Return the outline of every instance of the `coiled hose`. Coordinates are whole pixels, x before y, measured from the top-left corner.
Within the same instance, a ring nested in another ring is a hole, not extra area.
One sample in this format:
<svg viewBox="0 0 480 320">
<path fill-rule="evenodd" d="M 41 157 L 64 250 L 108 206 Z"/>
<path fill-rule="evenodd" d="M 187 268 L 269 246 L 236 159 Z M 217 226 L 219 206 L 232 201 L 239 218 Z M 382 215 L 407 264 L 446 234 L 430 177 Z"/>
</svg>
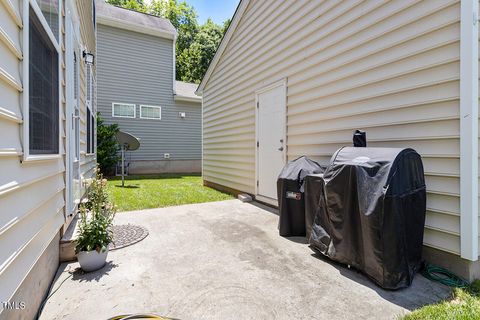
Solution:
<svg viewBox="0 0 480 320">
<path fill-rule="evenodd" d="M 466 288 L 470 286 L 469 282 L 464 279 L 445 269 L 435 265 L 427 263 L 425 263 L 421 273 L 423 276 L 430 280 L 438 282 L 451 287 Z"/>
<path fill-rule="evenodd" d="M 144 319 L 151 319 L 168 320 L 172 320 L 174 319 L 163 317 L 158 315 L 152 314 L 129 314 L 127 315 L 121 315 L 110 318 L 107 320 L 125 320 Z"/>
</svg>

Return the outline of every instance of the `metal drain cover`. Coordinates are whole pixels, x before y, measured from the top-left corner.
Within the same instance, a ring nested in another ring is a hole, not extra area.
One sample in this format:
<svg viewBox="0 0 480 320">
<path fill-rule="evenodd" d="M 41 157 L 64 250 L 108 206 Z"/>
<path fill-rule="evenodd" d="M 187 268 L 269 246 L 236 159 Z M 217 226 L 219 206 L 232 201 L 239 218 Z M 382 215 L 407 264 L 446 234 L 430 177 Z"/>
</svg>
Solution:
<svg viewBox="0 0 480 320">
<path fill-rule="evenodd" d="M 138 242 L 142 240 L 148 236 L 148 230 L 141 226 L 128 224 L 126 225 L 113 225 L 113 242 L 109 246 L 109 250 L 114 250 L 129 246 Z"/>
</svg>

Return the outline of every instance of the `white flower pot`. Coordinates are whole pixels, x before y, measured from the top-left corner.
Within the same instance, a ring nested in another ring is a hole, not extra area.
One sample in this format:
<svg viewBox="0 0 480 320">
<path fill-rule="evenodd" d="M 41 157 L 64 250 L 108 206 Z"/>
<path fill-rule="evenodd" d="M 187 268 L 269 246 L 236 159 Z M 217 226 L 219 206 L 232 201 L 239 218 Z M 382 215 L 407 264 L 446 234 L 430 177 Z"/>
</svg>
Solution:
<svg viewBox="0 0 480 320">
<path fill-rule="evenodd" d="M 80 265 L 83 270 L 87 272 L 95 271 L 101 268 L 106 264 L 106 260 L 108 253 L 108 248 L 105 250 L 100 252 L 100 253 L 95 250 L 89 251 L 82 251 L 77 254 L 77 258 Z"/>
</svg>

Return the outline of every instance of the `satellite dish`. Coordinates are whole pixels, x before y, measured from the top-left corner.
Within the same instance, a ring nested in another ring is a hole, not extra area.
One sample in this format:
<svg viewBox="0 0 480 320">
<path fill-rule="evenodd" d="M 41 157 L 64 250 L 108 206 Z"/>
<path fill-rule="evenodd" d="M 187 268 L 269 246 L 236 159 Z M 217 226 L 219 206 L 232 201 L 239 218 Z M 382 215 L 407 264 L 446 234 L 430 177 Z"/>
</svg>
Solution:
<svg viewBox="0 0 480 320">
<path fill-rule="evenodd" d="M 124 187 L 125 164 L 125 151 L 132 151 L 136 150 L 140 147 L 140 143 L 139 139 L 132 135 L 126 132 L 118 131 L 116 134 L 116 138 L 121 147 L 122 167 L 122 187 Z"/>
<path fill-rule="evenodd" d="M 125 150 L 128 151 L 132 151 L 136 150 L 140 147 L 140 143 L 139 139 L 129 133 L 121 131 L 116 132 L 116 138 L 119 143 L 121 146 L 125 146 Z"/>
</svg>

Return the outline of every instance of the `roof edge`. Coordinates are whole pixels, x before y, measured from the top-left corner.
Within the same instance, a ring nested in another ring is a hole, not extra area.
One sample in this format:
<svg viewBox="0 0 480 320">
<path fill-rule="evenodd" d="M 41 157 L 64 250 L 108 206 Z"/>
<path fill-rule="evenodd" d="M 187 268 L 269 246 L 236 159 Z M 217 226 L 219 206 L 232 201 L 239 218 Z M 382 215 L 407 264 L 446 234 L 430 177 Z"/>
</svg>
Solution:
<svg viewBox="0 0 480 320">
<path fill-rule="evenodd" d="M 137 24 L 130 21 L 127 21 L 106 16 L 98 15 L 97 18 L 97 23 L 118 28 L 146 34 L 160 37 L 173 40 L 176 40 L 177 36 L 177 32 L 170 32 Z"/>
<path fill-rule="evenodd" d="M 174 95 L 174 100 L 177 101 L 194 102 L 201 102 L 202 100 L 202 98 L 200 97 L 192 97 L 186 96 L 175 94 Z"/>
<path fill-rule="evenodd" d="M 200 84 L 195 92 L 195 94 L 200 96 L 203 95 L 203 91 L 210 77 L 225 49 L 238 25 L 238 24 L 250 2 L 250 0 L 240 0 L 240 1 L 233 16 L 232 20 L 210 64 Z"/>
</svg>

